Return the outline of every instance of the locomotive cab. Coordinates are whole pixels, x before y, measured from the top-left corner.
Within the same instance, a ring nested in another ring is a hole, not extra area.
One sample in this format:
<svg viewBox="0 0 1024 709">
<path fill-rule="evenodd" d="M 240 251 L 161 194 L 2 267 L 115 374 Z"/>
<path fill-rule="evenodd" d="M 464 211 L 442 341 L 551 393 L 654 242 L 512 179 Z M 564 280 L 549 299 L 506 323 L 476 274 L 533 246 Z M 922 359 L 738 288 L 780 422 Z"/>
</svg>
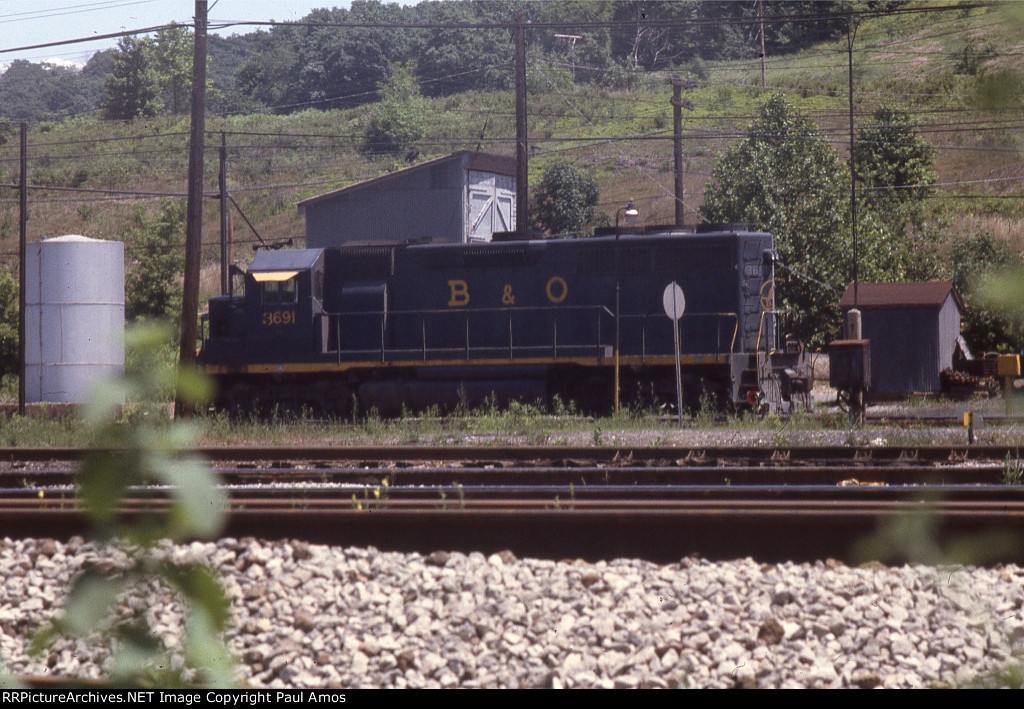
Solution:
<svg viewBox="0 0 1024 709">
<path fill-rule="evenodd" d="M 244 294 L 215 297 L 210 301 L 208 338 L 204 341 L 200 361 L 227 365 L 248 360 L 257 352 L 276 362 L 307 358 L 315 349 L 319 327 L 319 316 L 323 311 L 323 249 L 302 249 L 298 250 L 257 252 L 245 276 Z M 297 343 L 307 343 L 307 347 L 296 347 Z"/>
</svg>

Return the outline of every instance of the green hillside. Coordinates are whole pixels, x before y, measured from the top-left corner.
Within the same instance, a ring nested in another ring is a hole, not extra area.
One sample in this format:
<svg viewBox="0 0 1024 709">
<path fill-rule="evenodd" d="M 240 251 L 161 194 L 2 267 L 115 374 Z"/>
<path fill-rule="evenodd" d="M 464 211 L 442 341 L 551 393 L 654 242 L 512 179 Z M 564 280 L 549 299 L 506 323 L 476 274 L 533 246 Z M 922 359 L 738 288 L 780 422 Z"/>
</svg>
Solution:
<svg viewBox="0 0 1024 709">
<path fill-rule="evenodd" d="M 605 88 L 574 82 L 569 67 L 549 52 L 531 51 L 529 71 L 530 181 L 535 185 L 546 166 L 563 159 L 596 176 L 601 192 L 598 210 L 609 220 L 628 199 L 636 198 L 644 224 L 665 223 L 673 219 L 671 75 L 678 73 L 698 82 L 686 95 L 694 110 L 684 111 L 686 214 L 692 224 L 716 157 L 741 135 L 767 98 L 777 91 L 812 118 L 844 159 L 848 151 L 847 44 L 844 36 L 788 55 L 767 53 L 767 89 L 761 86 L 761 60 L 692 61 L 664 70 L 606 68 Z M 853 54 L 856 122 L 866 121 L 879 104 L 894 105 L 911 112 L 923 137 L 935 147 L 937 185 L 927 204 L 927 219 L 947 237 L 987 230 L 1019 252 L 1024 248 L 1019 205 L 1024 181 L 1020 177 L 1021 122 L 1018 109 L 981 110 L 977 92 L 999 70 L 1019 68 L 1024 46 L 1020 29 L 997 7 L 867 18 L 857 29 Z M 186 189 L 188 119 L 182 115 L 110 122 L 94 116 L 32 124 L 29 133 L 29 184 L 66 189 L 30 191 L 29 240 L 70 233 L 110 239 L 128 239 L 141 209 L 155 214 L 164 198 L 182 199 Z M 205 185 L 212 196 L 217 190 L 218 151 L 223 133 L 227 146 L 228 187 L 246 217 L 233 213 L 234 260 L 244 267 L 255 241 L 291 238 L 300 246 L 304 227 L 294 204 L 301 199 L 408 165 L 403 157 L 367 157 L 359 147 L 374 107 L 373 103 L 354 108 L 208 117 Z M 426 98 L 416 162 L 464 148 L 513 155 L 514 111 L 512 91 L 502 89 Z M 16 267 L 18 219 L 16 190 L 6 188 L 0 198 L 0 258 L 11 270 Z M 204 252 L 204 297 L 213 291 L 219 248 L 218 201 L 205 201 Z M 0 133 L 3 184 L 18 183 L 18 139 L 12 126 Z M 140 257 L 129 242 L 129 259 Z"/>
</svg>

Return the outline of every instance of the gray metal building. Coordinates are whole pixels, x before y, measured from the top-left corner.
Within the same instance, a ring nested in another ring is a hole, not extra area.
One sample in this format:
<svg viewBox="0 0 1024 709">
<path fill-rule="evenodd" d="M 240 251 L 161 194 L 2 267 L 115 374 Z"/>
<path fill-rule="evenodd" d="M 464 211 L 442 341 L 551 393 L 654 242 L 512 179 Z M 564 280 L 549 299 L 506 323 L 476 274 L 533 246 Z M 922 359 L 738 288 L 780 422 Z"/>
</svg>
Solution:
<svg viewBox="0 0 1024 709">
<path fill-rule="evenodd" d="M 857 307 L 862 313 L 862 337 L 870 341 L 871 396 L 897 395 L 918 392 L 936 392 L 941 390 L 940 371 L 951 366 L 959 334 L 963 304 L 950 281 L 909 283 L 860 283 L 857 291 Z M 854 305 L 854 290 L 851 284 L 839 301 L 844 316 Z"/>
<path fill-rule="evenodd" d="M 464 151 L 431 160 L 298 202 L 299 211 L 305 215 L 307 248 L 347 245 L 391 243 L 425 239 L 443 243 L 489 242 L 494 232 L 515 230 L 516 164 L 513 158 L 469 151 Z"/>
</svg>

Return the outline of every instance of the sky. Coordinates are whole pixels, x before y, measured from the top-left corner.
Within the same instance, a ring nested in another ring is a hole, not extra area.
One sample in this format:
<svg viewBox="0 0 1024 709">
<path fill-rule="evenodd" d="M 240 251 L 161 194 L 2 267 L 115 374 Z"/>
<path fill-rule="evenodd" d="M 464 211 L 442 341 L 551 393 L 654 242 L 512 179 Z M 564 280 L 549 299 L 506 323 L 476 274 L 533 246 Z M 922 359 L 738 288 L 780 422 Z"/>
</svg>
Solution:
<svg viewBox="0 0 1024 709">
<path fill-rule="evenodd" d="M 44 62 L 84 64 L 94 52 L 116 46 L 116 39 L 13 52 L 3 50 L 57 41 L 86 37 L 177 22 L 190 23 L 196 6 L 192 0 L 0 0 L 0 66 L 6 66 L 16 59 Z M 209 22 L 237 20 L 264 21 L 268 20 L 289 21 L 299 20 L 316 7 L 347 7 L 351 0 L 209 0 Z M 240 26 L 221 31 L 224 36 L 252 32 L 256 27 Z M 414 0 L 400 0 L 400 4 L 409 4 Z"/>
</svg>

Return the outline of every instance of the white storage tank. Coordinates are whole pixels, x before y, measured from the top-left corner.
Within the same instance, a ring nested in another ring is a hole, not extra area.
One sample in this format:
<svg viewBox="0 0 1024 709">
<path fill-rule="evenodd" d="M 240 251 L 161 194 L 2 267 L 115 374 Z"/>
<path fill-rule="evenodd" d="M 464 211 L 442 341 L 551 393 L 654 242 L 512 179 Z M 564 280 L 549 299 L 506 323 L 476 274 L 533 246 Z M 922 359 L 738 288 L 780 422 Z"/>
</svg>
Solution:
<svg viewBox="0 0 1024 709">
<path fill-rule="evenodd" d="M 67 235 L 28 244 L 26 263 L 26 402 L 82 402 L 93 385 L 103 377 L 122 371 L 124 366 L 124 244 L 120 242 L 93 239 L 78 235 Z"/>
</svg>

